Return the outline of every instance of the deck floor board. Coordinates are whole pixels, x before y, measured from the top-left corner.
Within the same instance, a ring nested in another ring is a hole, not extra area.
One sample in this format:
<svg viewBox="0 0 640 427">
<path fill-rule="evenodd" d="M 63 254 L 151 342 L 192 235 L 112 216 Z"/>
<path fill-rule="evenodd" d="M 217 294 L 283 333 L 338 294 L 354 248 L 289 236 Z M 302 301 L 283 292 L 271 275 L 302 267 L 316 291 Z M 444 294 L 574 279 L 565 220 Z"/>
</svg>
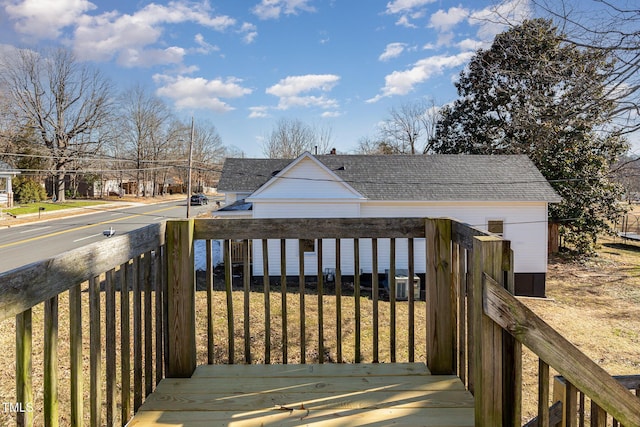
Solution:
<svg viewBox="0 0 640 427">
<path fill-rule="evenodd" d="M 147 399 L 128 425 L 133 426 L 296 426 L 300 425 L 335 426 L 443 426 L 458 427 L 474 425 L 474 399 L 457 377 L 446 375 L 431 375 L 423 363 L 405 364 L 335 364 L 313 365 L 218 365 L 200 366 L 190 379 L 164 379 Z"/>
</svg>

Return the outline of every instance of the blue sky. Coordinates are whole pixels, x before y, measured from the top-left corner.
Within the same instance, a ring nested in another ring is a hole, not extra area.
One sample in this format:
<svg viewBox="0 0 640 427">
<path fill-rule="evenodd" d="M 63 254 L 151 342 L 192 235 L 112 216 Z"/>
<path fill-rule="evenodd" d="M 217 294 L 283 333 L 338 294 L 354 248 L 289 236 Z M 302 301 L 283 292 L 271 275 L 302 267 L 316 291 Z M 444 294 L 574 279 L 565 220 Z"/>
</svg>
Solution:
<svg viewBox="0 0 640 427">
<path fill-rule="evenodd" d="M 453 81 L 478 48 L 487 47 L 495 35 L 505 29 L 495 13 L 495 1 L 400 0 L 327 0 L 177 1 L 81 0 L 0 0 L 0 44 L 25 48 L 64 45 L 74 50 L 78 59 L 91 62 L 122 89 L 141 84 L 164 99 L 182 119 L 194 118 L 215 125 L 225 145 L 236 147 L 250 157 L 263 157 L 262 141 L 279 118 L 299 119 L 309 124 L 331 128 L 335 147 L 341 152 L 353 152 L 360 137 L 375 135 L 377 123 L 388 117 L 390 108 L 421 98 L 431 99 L 439 106 L 456 98 Z M 500 14 L 516 22 L 532 14 L 527 0 L 514 0 L 499 7 Z"/>
</svg>

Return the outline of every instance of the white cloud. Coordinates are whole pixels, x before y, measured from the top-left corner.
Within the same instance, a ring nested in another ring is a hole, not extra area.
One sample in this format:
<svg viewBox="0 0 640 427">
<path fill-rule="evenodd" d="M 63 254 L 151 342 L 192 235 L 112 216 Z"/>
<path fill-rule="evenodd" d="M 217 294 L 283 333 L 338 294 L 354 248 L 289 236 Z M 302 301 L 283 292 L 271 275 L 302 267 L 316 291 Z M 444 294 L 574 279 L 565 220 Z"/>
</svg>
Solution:
<svg viewBox="0 0 640 427">
<path fill-rule="evenodd" d="M 251 118 L 266 118 L 270 117 L 269 112 L 268 114 L 269 107 L 265 106 L 258 106 L 254 107 L 250 107 L 249 110 L 251 111 L 248 117 Z"/>
<path fill-rule="evenodd" d="M 449 11 L 439 10 L 430 16 L 429 27 L 437 29 L 438 31 L 445 32 L 449 31 L 458 24 L 468 18 L 469 14 L 468 9 L 457 7 L 453 7 L 448 10 Z"/>
<path fill-rule="evenodd" d="M 341 113 L 337 111 L 326 111 L 321 114 L 322 119 L 323 118 L 333 118 L 342 116 L 342 113 Z"/>
<path fill-rule="evenodd" d="M 406 43 L 401 43 L 397 42 L 395 43 L 391 43 L 387 44 L 385 51 L 377 58 L 381 61 L 387 61 L 393 58 L 395 58 L 402 54 L 406 47 Z"/>
<path fill-rule="evenodd" d="M 312 75 L 290 76 L 281 80 L 276 84 L 266 89 L 266 93 L 281 97 L 296 96 L 300 94 L 314 90 L 319 90 L 324 92 L 329 91 L 336 85 L 340 78 L 339 76 L 330 74 L 310 74 Z"/>
<path fill-rule="evenodd" d="M 532 11 L 529 2 L 518 0 L 513 0 L 509 2 L 504 2 L 495 7 L 490 7 L 472 13 L 469 19 L 469 24 L 474 25 L 478 27 L 477 35 L 480 40 L 485 41 L 493 40 L 496 35 L 504 31 L 510 25 L 516 25 L 521 23 L 528 18 L 532 16 Z"/>
<path fill-rule="evenodd" d="M 157 91 L 157 95 L 169 98 L 173 100 L 177 108 L 182 109 L 188 108 L 195 109 L 209 109 L 218 112 L 225 112 L 235 109 L 220 99 L 222 98 L 238 98 L 250 94 L 253 90 L 240 86 L 241 80 L 233 77 L 228 78 L 224 80 L 220 78 L 212 80 L 208 80 L 200 77 L 193 78 L 184 76 L 174 77 L 166 75 L 154 75 L 154 80 L 161 85 Z"/>
<path fill-rule="evenodd" d="M 388 3 L 386 11 L 389 14 L 408 13 L 418 8 L 424 7 L 426 5 L 435 2 L 435 0 L 395 0 Z"/>
<path fill-rule="evenodd" d="M 313 75 L 290 76 L 281 80 L 276 84 L 266 89 L 266 93 L 279 97 L 278 109 L 284 110 L 296 107 L 318 107 L 324 109 L 334 109 L 338 107 L 338 102 L 334 99 L 328 98 L 323 93 L 319 96 L 315 95 L 308 95 L 309 92 L 328 92 L 336 85 L 340 78 L 339 76 L 330 74 L 317 74 Z"/>
<path fill-rule="evenodd" d="M 382 89 L 380 94 L 366 101 L 369 103 L 376 102 L 385 97 L 397 95 L 405 95 L 413 91 L 415 86 L 426 81 L 433 76 L 442 74 L 445 70 L 463 65 L 471 59 L 473 52 L 465 52 L 450 56 L 445 56 L 441 55 L 429 57 L 416 62 L 411 68 L 403 71 L 395 71 L 385 77 L 385 85 Z"/>
<path fill-rule="evenodd" d="M 278 19 L 281 14 L 290 15 L 297 15 L 300 11 L 307 12 L 314 12 L 317 10 L 308 4 L 310 0 L 260 0 L 262 1 L 251 10 L 258 18 L 263 20 L 274 19 Z"/>
<path fill-rule="evenodd" d="M 207 42 L 202 34 L 199 33 L 195 35 L 194 40 L 195 42 L 199 47 L 194 50 L 197 52 L 203 54 L 207 54 L 213 51 L 219 51 L 218 47 Z"/>
<path fill-rule="evenodd" d="M 49 1 L 35 0 L 25 0 L 16 2 L 8 2 L 4 8 L 8 18 L 15 21 L 14 27 L 19 33 L 38 38 L 55 38 L 59 36 L 62 29 L 66 27 L 74 24 L 76 20 L 86 12 L 97 8 L 94 4 L 86 0 L 53 0 Z"/>
<path fill-rule="evenodd" d="M 258 34 L 257 29 L 257 27 L 253 24 L 246 22 L 244 22 L 238 32 L 242 34 L 244 34 L 243 39 L 243 40 L 246 44 L 250 44 L 254 41 Z"/>
</svg>

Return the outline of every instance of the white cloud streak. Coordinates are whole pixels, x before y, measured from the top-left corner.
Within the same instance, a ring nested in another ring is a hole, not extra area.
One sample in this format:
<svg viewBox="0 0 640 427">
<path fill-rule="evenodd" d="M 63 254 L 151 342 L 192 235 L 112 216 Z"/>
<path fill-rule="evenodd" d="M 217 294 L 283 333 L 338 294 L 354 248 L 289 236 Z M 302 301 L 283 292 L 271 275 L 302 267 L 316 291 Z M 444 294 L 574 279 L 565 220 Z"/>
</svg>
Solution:
<svg viewBox="0 0 640 427">
<path fill-rule="evenodd" d="M 266 93 L 279 97 L 279 103 L 277 108 L 283 110 L 296 107 L 319 107 L 323 109 L 334 109 L 338 107 L 338 102 L 334 99 L 326 97 L 324 92 L 330 92 L 340 79 L 340 76 L 329 74 L 310 74 L 312 75 L 290 76 L 281 80 L 276 84 L 266 89 Z M 322 92 L 320 96 L 307 94 L 311 92 Z"/>
<path fill-rule="evenodd" d="M 252 8 L 252 13 L 262 20 L 277 19 L 283 14 L 288 15 L 296 15 L 300 12 L 313 12 L 317 11 L 314 7 L 309 5 L 309 0 L 261 0 L 261 2 Z"/>
<path fill-rule="evenodd" d="M 157 74 L 153 78 L 160 86 L 156 93 L 160 96 L 165 97 L 173 100 L 177 108 L 182 109 L 208 109 L 217 112 L 226 112 L 235 109 L 221 99 L 238 98 L 252 93 L 251 89 L 241 86 L 242 80 L 232 77 L 225 79 L 218 78 L 210 80 L 200 77 L 185 77 L 183 76 L 175 77 Z"/>
<path fill-rule="evenodd" d="M 384 52 L 377 58 L 381 61 L 387 61 L 391 59 L 395 58 L 401 55 L 404 51 L 406 47 L 406 43 L 401 43 L 397 42 L 395 43 L 391 43 L 387 44 Z"/>
</svg>

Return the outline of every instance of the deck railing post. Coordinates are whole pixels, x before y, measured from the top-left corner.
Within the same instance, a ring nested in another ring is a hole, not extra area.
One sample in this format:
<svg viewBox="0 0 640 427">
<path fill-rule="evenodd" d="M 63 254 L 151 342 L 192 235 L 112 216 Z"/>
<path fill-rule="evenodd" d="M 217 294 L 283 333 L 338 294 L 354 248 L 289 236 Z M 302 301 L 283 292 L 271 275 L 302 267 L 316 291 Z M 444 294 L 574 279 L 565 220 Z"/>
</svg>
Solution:
<svg viewBox="0 0 640 427">
<path fill-rule="evenodd" d="M 427 302 L 427 366 L 433 374 L 454 374 L 456 366 L 454 338 L 455 338 L 454 309 L 452 290 L 451 220 L 444 218 L 426 220 L 427 260 L 426 288 Z"/>
<path fill-rule="evenodd" d="M 504 390 L 503 373 L 504 362 L 503 355 L 503 329 L 490 319 L 483 311 L 483 286 L 485 273 L 502 286 L 504 282 L 504 272 L 510 260 L 509 251 L 509 242 L 496 237 L 488 236 L 479 236 L 474 238 L 473 249 L 475 255 L 474 260 L 472 284 L 473 288 L 473 319 L 474 355 L 473 353 L 475 412 L 476 426 L 488 426 L 503 425 L 503 393 L 510 391 Z"/>
<path fill-rule="evenodd" d="M 168 221 L 166 230 L 168 298 L 168 352 L 167 356 L 168 364 L 166 376 L 170 378 L 183 378 L 190 377 L 195 369 L 196 365 L 195 320 L 195 284 L 194 261 L 194 220 L 184 220 Z"/>
</svg>

